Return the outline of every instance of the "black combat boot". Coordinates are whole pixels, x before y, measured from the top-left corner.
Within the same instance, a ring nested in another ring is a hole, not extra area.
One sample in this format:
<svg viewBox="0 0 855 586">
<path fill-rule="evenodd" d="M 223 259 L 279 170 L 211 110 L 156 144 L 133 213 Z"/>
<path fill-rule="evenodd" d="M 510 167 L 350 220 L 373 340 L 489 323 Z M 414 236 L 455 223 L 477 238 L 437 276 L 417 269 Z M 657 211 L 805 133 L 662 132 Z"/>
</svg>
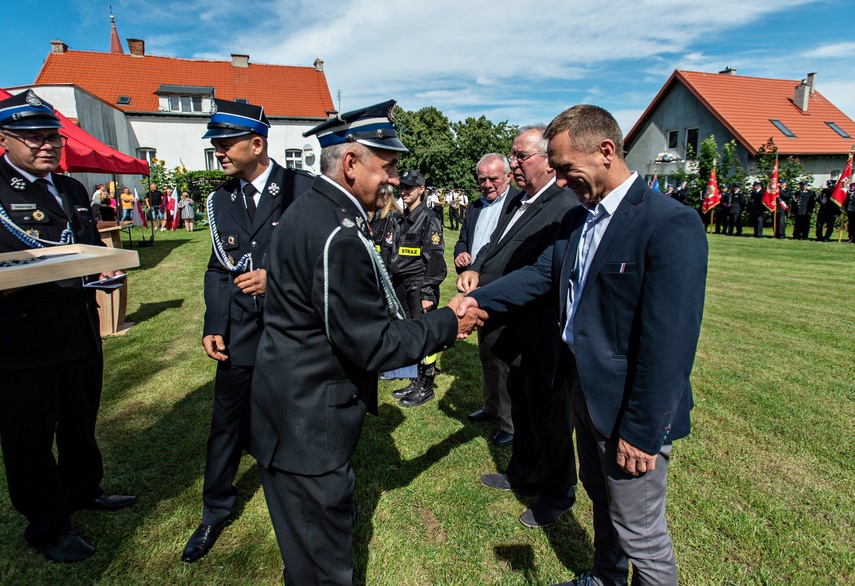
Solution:
<svg viewBox="0 0 855 586">
<path fill-rule="evenodd" d="M 399 403 L 402 407 L 416 407 L 434 398 L 433 381 L 434 383 L 435 371 L 433 365 L 426 366 L 419 363 L 419 373 L 416 382 L 416 389 L 400 400 Z"/>
<path fill-rule="evenodd" d="M 392 392 L 392 396 L 399 399 L 405 397 L 413 392 L 417 389 L 419 378 L 412 378 L 406 387 L 396 390 Z"/>
</svg>

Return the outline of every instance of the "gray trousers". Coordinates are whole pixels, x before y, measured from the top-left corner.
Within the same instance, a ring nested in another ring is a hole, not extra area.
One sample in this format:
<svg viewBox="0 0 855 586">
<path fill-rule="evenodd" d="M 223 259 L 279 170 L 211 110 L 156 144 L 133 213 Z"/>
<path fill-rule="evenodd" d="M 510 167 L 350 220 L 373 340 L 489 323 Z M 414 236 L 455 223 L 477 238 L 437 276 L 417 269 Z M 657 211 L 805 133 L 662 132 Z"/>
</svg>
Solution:
<svg viewBox="0 0 855 586">
<path fill-rule="evenodd" d="M 481 330 L 478 330 L 478 348 L 482 369 L 482 390 L 484 398 L 484 404 L 483 411 L 488 415 L 501 418 L 500 429 L 513 435 L 514 429 L 512 418 L 512 411 L 511 400 L 508 392 L 507 383 L 509 369 L 507 364 L 492 353 L 489 345 L 485 341 Z"/>
<path fill-rule="evenodd" d="M 607 438 L 594 427 L 580 384 L 574 359 L 570 365 L 574 420 L 581 481 L 593 505 L 594 539 L 594 564 L 592 575 L 594 583 L 604 586 L 626 585 L 630 561 L 634 567 L 632 585 L 677 585 L 677 575 L 675 559 L 665 517 L 667 470 L 670 457 L 671 443 L 665 443 L 657 458 L 655 469 L 634 477 L 622 471 L 616 462 L 618 437 Z"/>
</svg>

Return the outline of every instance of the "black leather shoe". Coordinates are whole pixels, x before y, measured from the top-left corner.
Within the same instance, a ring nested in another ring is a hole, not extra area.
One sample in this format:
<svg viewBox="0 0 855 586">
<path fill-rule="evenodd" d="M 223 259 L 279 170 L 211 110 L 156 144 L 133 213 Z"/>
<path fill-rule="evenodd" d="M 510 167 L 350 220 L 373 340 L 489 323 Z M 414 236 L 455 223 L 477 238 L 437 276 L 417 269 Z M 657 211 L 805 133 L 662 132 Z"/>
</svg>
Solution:
<svg viewBox="0 0 855 586">
<path fill-rule="evenodd" d="M 127 495 L 113 495 L 103 494 L 86 504 L 86 508 L 94 510 L 111 511 L 116 511 L 133 505 L 137 500 L 137 496 Z"/>
<path fill-rule="evenodd" d="M 508 433 L 504 431 L 500 430 L 493 436 L 492 441 L 496 446 L 501 447 L 505 447 L 513 445 L 513 434 Z"/>
<path fill-rule="evenodd" d="M 483 409 L 481 409 L 469 414 L 466 418 L 471 422 L 479 423 L 493 421 L 498 419 L 498 416 L 492 416 L 484 412 Z"/>
<path fill-rule="evenodd" d="M 207 554 L 214 545 L 225 527 L 233 520 L 230 516 L 223 522 L 217 525 L 207 525 L 203 523 L 198 526 L 188 541 L 182 554 L 182 561 L 188 563 L 194 563 Z"/>
<path fill-rule="evenodd" d="M 95 554 L 96 548 L 87 542 L 81 537 L 71 532 L 69 532 L 53 541 L 39 546 L 34 547 L 43 554 L 50 560 L 56 562 L 71 563 L 82 561 Z"/>
<path fill-rule="evenodd" d="M 537 501 L 519 517 L 520 522 L 526 527 L 530 528 L 547 526 L 554 523 L 567 511 L 572 510 L 575 506 L 575 501 L 571 506 L 564 508 L 555 508 Z"/>
<path fill-rule="evenodd" d="M 507 477 L 504 473 L 498 473 L 494 474 L 487 474 L 480 477 L 481 484 L 487 487 L 499 490 L 510 491 L 512 487 Z"/>
<path fill-rule="evenodd" d="M 573 580 L 552 585 L 553 586 L 596 586 L 596 584 L 590 576 L 586 574 L 582 574 L 579 578 Z"/>
<path fill-rule="evenodd" d="M 409 408 L 419 406 L 433 399 L 434 397 L 434 392 L 432 387 L 427 389 L 420 388 L 400 400 L 399 403 L 402 407 Z"/>
</svg>

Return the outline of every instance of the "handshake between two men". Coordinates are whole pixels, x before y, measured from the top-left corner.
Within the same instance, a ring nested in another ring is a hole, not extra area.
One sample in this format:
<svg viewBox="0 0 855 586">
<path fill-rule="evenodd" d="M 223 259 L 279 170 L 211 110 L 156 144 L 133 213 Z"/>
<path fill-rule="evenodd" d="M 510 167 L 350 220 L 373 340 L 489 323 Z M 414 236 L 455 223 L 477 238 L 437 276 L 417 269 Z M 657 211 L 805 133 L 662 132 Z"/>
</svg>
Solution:
<svg viewBox="0 0 855 586">
<path fill-rule="evenodd" d="M 448 307 L 454 311 L 458 321 L 458 330 L 457 339 L 465 339 L 476 329 L 484 325 L 484 322 L 488 319 L 488 315 L 485 311 L 478 308 L 477 304 L 465 303 L 466 297 L 462 294 L 457 294 L 449 300 Z M 475 300 L 469 300 L 470 302 Z"/>
</svg>

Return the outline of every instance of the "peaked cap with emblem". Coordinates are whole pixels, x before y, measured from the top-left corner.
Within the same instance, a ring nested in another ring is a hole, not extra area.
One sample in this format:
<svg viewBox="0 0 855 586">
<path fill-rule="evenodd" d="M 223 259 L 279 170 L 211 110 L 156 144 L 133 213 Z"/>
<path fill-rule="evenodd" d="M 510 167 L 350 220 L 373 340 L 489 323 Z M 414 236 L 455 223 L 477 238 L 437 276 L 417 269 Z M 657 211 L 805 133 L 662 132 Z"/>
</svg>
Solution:
<svg viewBox="0 0 855 586">
<path fill-rule="evenodd" d="M 264 113 L 263 107 L 254 105 L 213 98 L 211 109 L 212 116 L 207 126 L 207 131 L 202 138 L 207 139 L 235 137 L 253 133 L 267 138 L 270 125 Z"/>
<path fill-rule="evenodd" d="M 403 152 L 409 151 L 399 139 L 393 125 L 393 118 L 392 113 L 396 102 L 390 99 L 389 101 L 338 115 L 303 133 L 305 137 L 316 135 L 320 143 L 321 148 L 352 142 L 356 142 L 373 148 Z"/>
<path fill-rule="evenodd" d="M 27 90 L 4 100 L 0 101 L 0 128 L 27 130 L 34 129 L 53 129 L 64 128 L 59 119 L 55 114 L 53 106 L 41 99 L 31 90 Z"/>
<path fill-rule="evenodd" d="M 423 175 L 417 170 L 408 170 L 402 175 L 399 180 L 402 185 L 413 187 L 420 186 L 418 187 L 425 186 L 425 179 Z"/>
</svg>

